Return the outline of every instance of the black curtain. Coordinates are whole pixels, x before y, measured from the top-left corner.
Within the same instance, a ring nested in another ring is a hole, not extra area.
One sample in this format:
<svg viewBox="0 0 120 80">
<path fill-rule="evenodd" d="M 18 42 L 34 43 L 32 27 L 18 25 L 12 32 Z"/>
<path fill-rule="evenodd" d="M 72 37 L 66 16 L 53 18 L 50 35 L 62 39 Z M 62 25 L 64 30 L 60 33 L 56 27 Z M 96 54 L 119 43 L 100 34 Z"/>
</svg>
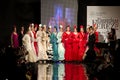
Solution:
<svg viewBox="0 0 120 80">
<path fill-rule="evenodd" d="M 86 14 L 86 5 L 87 5 L 85 0 L 78 0 L 78 11 L 77 15 L 78 15 L 77 19 L 78 27 L 78 32 L 80 29 L 80 25 L 83 25 L 84 27 L 84 29 L 86 29 L 85 25 L 86 27 L 86 17 L 87 19 Z"/>
<path fill-rule="evenodd" d="M 41 9 L 40 11 L 41 8 L 40 7 L 41 3 L 40 5 L 40 0 L 1 0 L 0 5 L 0 39 L 1 37 L 0 42 L 0 46 L 4 45 L 8 45 L 10 42 L 10 36 L 13 29 L 13 25 L 16 25 L 18 30 L 16 31 L 20 31 L 19 30 L 22 25 L 26 28 L 28 27 L 28 24 L 33 22 L 34 23 L 40 24 L 38 23 L 40 23 L 40 19 L 41 15 L 40 17 L 41 13 L 40 15 L 41 11 L 40 13 Z"/>
<path fill-rule="evenodd" d="M 33 22 L 34 23 L 39 24 L 40 22 L 40 10 L 41 12 L 40 7 L 40 0 L 36 0 L 38 1 L 26 1 L 28 2 L 24 1 L 17 1 L 15 5 L 15 14 L 17 21 L 16 19 L 16 23 L 19 25 L 20 24 L 28 24 Z"/>
</svg>

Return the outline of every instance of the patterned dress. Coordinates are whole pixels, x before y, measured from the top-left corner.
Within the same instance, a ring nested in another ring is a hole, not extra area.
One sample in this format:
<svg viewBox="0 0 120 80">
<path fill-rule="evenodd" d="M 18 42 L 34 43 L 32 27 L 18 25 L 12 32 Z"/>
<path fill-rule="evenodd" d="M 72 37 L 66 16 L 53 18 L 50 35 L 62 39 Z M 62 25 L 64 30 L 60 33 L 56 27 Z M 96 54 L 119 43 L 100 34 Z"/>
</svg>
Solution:
<svg viewBox="0 0 120 80">
<path fill-rule="evenodd" d="M 48 57 L 46 53 L 44 53 L 42 42 L 42 31 L 37 31 L 36 35 L 37 37 L 38 50 L 38 60 L 41 60 L 48 59 Z"/>
<path fill-rule="evenodd" d="M 53 53 L 53 60 L 56 61 L 58 60 L 58 48 L 57 37 L 57 33 L 53 32 L 51 36 L 50 41 L 52 45 Z"/>
</svg>

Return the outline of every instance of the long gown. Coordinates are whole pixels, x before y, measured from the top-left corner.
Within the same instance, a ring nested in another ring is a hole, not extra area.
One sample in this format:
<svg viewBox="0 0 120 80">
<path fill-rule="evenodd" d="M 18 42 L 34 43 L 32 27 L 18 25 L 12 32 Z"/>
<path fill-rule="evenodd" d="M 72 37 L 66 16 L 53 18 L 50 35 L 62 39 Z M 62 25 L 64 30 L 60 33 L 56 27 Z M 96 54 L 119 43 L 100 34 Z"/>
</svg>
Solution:
<svg viewBox="0 0 120 80">
<path fill-rule="evenodd" d="M 47 44 L 47 53 L 48 51 L 48 54 L 51 49 L 52 44 L 50 42 L 50 38 L 52 33 L 49 31 L 47 33 L 48 37 L 47 42 L 46 46 Z"/>
<path fill-rule="evenodd" d="M 83 59 L 84 54 L 86 47 L 86 42 L 85 38 L 86 40 L 85 36 L 86 37 L 84 32 L 82 33 L 81 31 L 79 34 L 79 56 L 78 54 L 79 59 L 78 60 L 82 61 Z"/>
<path fill-rule="evenodd" d="M 56 61 L 58 60 L 58 55 L 59 57 L 58 52 L 58 48 L 57 37 L 57 33 L 53 32 L 51 36 L 50 41 L 52 45 L 53 53 L 53 60 Z"/>
<path fill-rule="evenodd" d="M 94 50 L 95 40 L 95 34 L 89 34 L 88 43 L 87 42 L 88 50 L 86 53 L 87 54 L 85 58 L 85 61 L 88 62 L 92 62 L 96 59 L 96 55 Z"/>
<path fill-rule="evenodd" d="M 78 56 L 79 48 L 79 43 L 78 45 L 79 41 L 79 34 L 78 33 L 74 33 L 73 31 L 72 36 L 72 57 L 73 55 L 72 60 L 76 60 L 74 61 L 78 60 Z"/>
<path fill-rule="evenodd" d="M 11 43 L 13 47 L 14 48 L 18 48 L 19 46 L 18 34 L 13 32 L 11 35 Z"/>
<path fill-rule="evenodd" d="M 48 39 L 47 34 L 45 31 L 42 31 L 42 39 L 41 37 L 42 41 L 43 50 L 43 54 L 47 54 L 47 51 L 46 53 L 47 49 L 47 37 Z"/>
<path fill-rule="evenodd" d="M 57 39 L 58 45 L 58 50 L 59 60 L 64 60 L 64 56 L 65 50 L 63 46 L 62 40 L 62 36 L 63 32 L 58 32 L 57 37 L 58 41 Z"/>
<path fill-rule="evenodd" d="M 23 44 L 28 52 L 28 56 L 25 58 L 30 62 L 36 62 L 36 55 L 34 53 L 31 42 L 31 38 L 29 34 L 25 34 L 23 38 L 22 37 Z"/>
<path fill-rule="evenodd" d="M 50 38 L 52 33 L 49 31 L 47 31 L 48 38 L 47 41 L 47 51 L 48 59 L 51 60 L 52 60 L 53 54 L 52 45 L 50 41 Z"/>
<path fill-rule="evenodd" d="M 34 43 L 35 40 L 34 37 L 33 31 L 30 31 L 30 35 L 31 43 L 33 51 L 33 52 L 36 56 L 37 57 L 35 48 Z"/>
<path fill-rule="evenodd" d="M 37 40 L 38 50 L 38 60 L 41 60 L 48 59 L 47 53 L 46 55 L 43 50 L 42 39 L 42 31 L 37 31 L 36 36 L 37 36 Z"/>
<path fill-rule="evenodd" d="M 37 39 L 36 32 L 33 31 L 34 39 L 34 45 L 36 56 L 38 56 L 38 45 L 36 39 Z"/>
<path fill-rule="evenodd" d="M 69 34 L 66 32 L 64 32 L 62 36 L 62 42 L 64 43 L 65 53 L 64 57 L 65 55 L 65 61 L 71 61 L 72 59 L 72 44 L 71 31 Z"/>
</svg>

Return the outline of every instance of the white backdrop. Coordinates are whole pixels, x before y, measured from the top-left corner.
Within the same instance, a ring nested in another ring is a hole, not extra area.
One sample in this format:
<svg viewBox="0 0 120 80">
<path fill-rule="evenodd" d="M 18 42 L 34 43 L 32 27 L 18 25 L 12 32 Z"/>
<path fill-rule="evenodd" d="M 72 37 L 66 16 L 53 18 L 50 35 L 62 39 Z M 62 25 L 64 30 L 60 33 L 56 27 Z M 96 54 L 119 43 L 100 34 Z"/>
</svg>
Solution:
<svg viewBox="0 0 120 80">
<path fill-rule="evenodd" d="M 108 35 L 107 36 L 108 32 L 110 32 L 111 27 L 115 28 L 116 29 L 116 33 L 117 39 L 120 39 L 120 6 L 87 6 L 87 25 L 90 25 L 97 24 L 98 28 L 98 32 L 100 33 L 99 36 L 99 42 L 103 42 L 103 41 L 107 42 L 107 39 L 106 39 Z"/>
</svg>

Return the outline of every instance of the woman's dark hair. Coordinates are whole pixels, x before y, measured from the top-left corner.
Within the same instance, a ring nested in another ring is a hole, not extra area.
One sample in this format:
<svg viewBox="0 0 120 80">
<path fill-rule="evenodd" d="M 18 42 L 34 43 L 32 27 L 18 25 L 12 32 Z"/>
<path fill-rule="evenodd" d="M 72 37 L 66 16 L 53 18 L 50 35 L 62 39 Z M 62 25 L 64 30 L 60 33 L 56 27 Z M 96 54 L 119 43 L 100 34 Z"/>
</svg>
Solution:
<svg viewBox="0 0 120 80">
<path fill-rule="evenodd" d="M 111 28 L 111 31 L 114 36 L 116 33 L 116 32 L 114 28 Z"/>
<path fill-rule="evenodd" d="M 88 28 L 93 30 L 94 29 L 93 26 L 91 26 Z"/>
<path fill-rule="evenodd" d="M 56 30 L 57 32 L 57 26 L 54 26 L 54 27 Z"/>
</svg>

